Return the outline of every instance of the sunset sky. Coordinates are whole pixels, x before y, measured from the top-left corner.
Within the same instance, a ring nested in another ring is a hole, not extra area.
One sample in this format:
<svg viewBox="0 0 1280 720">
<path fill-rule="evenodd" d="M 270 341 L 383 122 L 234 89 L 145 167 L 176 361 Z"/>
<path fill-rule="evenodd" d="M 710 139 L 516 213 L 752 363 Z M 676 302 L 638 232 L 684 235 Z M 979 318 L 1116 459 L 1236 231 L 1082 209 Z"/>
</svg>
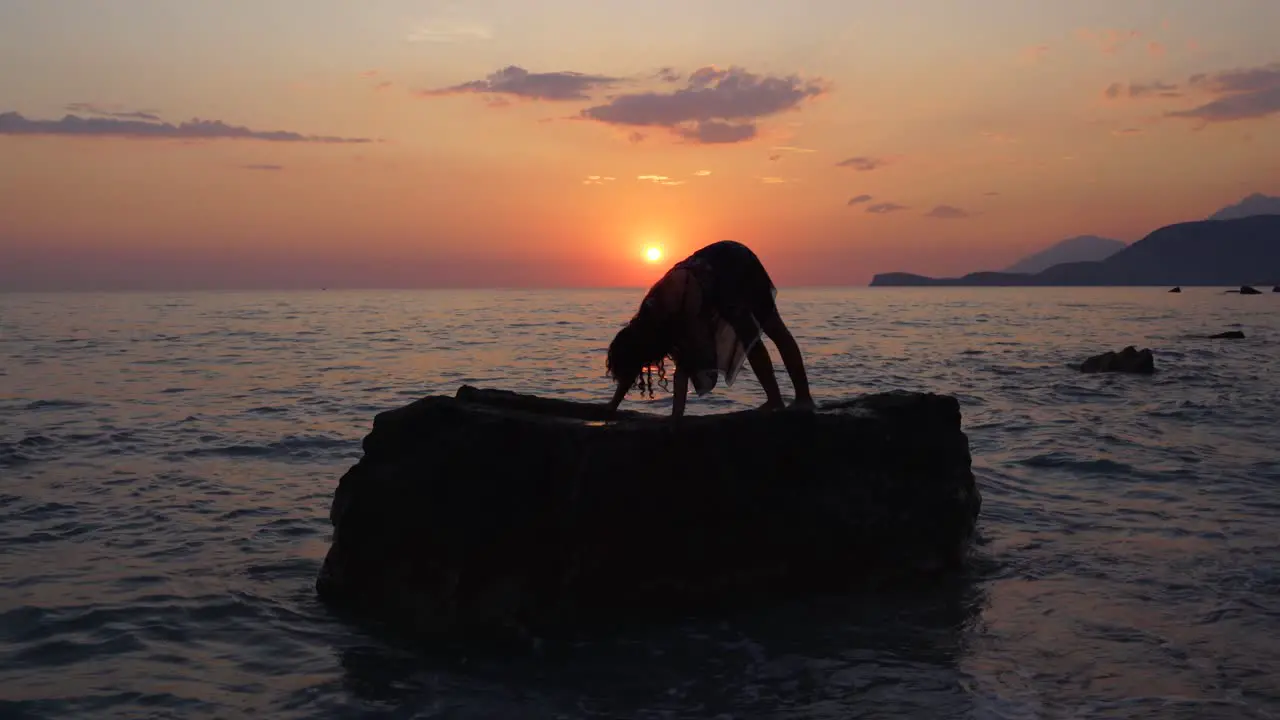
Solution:
<svg viewBox="0 0 1280 720">
<path fill-rule="evenodd" d="M 754 246 L 780 285 L 865 284 L 875 272 L 902 270 L 936 275 L 1002 267 L 1065 236 L 1096 234 L 1133 242 L 1162 224 L 1198 219 L 1253 192 L 1280 194 L 1280 3 L 1275 0 L 817 0 L 768 1 L 478 0 L 454 3 L 400 0 L 0 0 L 0 288 L 603 286 L 648 284 L 669 262 L 709 242 L 731 237 Z M 666 252 L 660 263 L 645 262 L 650 245 Z"/>
</svg>

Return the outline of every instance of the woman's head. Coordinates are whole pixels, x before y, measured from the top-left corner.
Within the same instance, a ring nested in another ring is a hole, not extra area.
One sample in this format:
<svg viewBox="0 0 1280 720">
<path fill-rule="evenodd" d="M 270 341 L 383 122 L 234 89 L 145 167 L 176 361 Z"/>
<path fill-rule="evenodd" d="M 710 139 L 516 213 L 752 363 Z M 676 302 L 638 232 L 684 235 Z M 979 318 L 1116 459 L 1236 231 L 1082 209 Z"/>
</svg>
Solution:
<svg viewBox="0 0 1280 720">
<path fill-rule="evenodd" d="M 643 309 L 627 325 L 620 329 L 609 346 L 606 359 L 606 367 L 609 375 L 618 383 L 634 381 L 636 389 L 653 397 L 653 368 L 657 368 L 659 384 L 666 387 L 665 358 L 669 349 L 666 337 L 658 325 L 649 318 Z"/>
</svg>

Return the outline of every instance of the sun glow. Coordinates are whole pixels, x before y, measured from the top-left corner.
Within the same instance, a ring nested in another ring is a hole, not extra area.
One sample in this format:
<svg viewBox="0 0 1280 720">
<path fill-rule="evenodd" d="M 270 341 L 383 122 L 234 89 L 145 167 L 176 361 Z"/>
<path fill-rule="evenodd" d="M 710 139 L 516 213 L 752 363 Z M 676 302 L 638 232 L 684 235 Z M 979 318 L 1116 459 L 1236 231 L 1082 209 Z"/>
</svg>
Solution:
<svg viewBox="0 0 1280 720">
<path fill-rule="evenodd" d="M 649 245 L 644 250 L 644 259 L 649 263 L 657 263 L 663 258 L 663 251 L 661 247 L 654 245 Z"/>
</svg>

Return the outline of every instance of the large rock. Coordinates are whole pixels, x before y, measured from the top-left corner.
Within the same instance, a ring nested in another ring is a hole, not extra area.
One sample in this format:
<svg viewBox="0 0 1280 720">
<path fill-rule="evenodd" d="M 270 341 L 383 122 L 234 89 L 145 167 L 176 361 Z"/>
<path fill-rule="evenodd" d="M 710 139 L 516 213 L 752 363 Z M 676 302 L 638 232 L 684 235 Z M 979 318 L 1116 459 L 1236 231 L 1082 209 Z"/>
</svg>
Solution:
<svg viewBox="0 0 1280 720">
<path fill-rule="evenodd" d="M 364 457 L 341 478 L 330 512 L 335 534 L 316 585 L 323 599 L 423 635 L 540 627 L 610 613 L 693 610 L 793 593 L 927 579 L 962 565 L 981 505 L 957 400 L 940 395 L 894 392 L 823 405 L 817 411 L 741 412 L 683 418 L 678 425 L 665 416 L 623 411 L 608 420 L 602 406 L 464 387 L 453 397 L 430 397 L 377 416 L 363 444 Z"/>
</svg>

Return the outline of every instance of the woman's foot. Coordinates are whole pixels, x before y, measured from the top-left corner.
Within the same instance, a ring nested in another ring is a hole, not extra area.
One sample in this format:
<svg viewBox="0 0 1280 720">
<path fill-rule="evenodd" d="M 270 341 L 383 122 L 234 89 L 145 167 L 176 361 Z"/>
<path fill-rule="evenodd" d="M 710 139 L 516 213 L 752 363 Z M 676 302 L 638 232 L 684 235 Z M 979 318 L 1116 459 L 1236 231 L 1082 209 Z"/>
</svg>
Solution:
<svg viewBox="0 0 1280 720">
<path fill-rule="evenodd" d="M 816 405 L 811 397 L 807 397 L 803 398 L 798 398 L 794 400 L 790 406 L 791 409 L 804 410 L 812 410 L 816 409 Z"/>
<path fill-rule="evenodd" d="M 757 409 L 760 411 L 773 411 L 783 409 L 785 406 L 782 400 L 778 399 L 779 400 L 769 400 Z"/>
</svg>

